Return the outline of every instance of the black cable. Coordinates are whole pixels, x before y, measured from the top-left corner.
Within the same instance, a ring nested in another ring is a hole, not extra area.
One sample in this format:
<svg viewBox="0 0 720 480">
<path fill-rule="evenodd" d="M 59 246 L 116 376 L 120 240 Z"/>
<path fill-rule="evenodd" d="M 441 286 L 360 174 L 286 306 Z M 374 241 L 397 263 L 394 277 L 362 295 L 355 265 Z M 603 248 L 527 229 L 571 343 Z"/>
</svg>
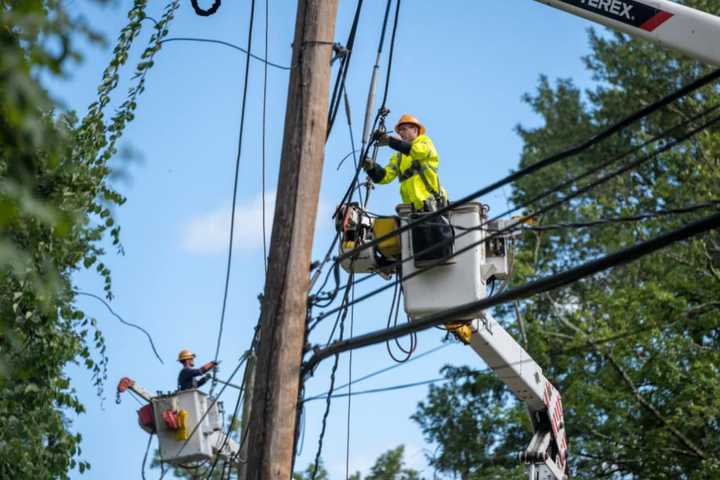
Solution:
<svg viewBox="0 0 720 480">
<path fill-rule="evenodd" d="M 675 243 L 686 240 L 714 229 L 720 228 L 720 212 L 693 223 L 608 255 L 563 272 L 545 277 L 519 286 L 492 297 L 469 303 L 417 319 L 411 324 L 405 324 L 389 329 L 373 332 L 349 339 L 337 341 L 325 348 L 318 348 L 310 359 L 303 366 L 302 370 L 304 374 L 312 371 L 321 360 L 346 351 L 376 344 L 414 332 L 418 332 L 457 318 L 471 318 L 483 311 L 498 305 L 526 298 L 563 287 L 608 269 L 629 263 Z"/>
<path fill-rule="evenodd" d="M 593 221 L 564 223 L 524 226 L 520 230 L 543 231 L 573 229 L 581 229 L 620 223 L 626 223 L 679 214 L 691 213 L 699 210 L 720 207 L 720 200 L 714 200 L 707 202 L 683 207 L 659 210 L 658 211 L 641 213 L 635 215 L 620 217 L 601 218 Z"/>
<path fill-rule="evenodd" d="M 347 397 L 348 399 L 354 396 L 358 396 L 376 393 L 382 393 L 390 391 L 398 390 L 435 383 L 448 380 L 446 377 L 433 379 L 398 385 L 392 386 L 353 392 L 341 393 L 332 394 L 331 398 L 343 398 Z M 305 402 L 317 400 L 319 399 L 314 397 L 307 400 Z M 491 369 L 487 369 L 488 371 L 492 371 Z M 533 360 L 527 360 L 528 362 Z"/>
<path fill-rule="evenodd" d="M 329 393 L 327 397 L 325 409 L 323 417 L 321 430 L 318 441 L 318 447 L 313 465 L 313 469 L 310 480 L 315 480 L 318 472 L 321 453 L 327 426 L 327 419 L 329 415 L 331 403 L 331 397 L 335 382 L 337 370 L 339 365 L 339 355 L 337 355 L 330 375 L 330 386 Z M 344 322 L 350 309 L 345 309 L 340 316 L 340 334 L 339 332 L 340 341 L 342 341 L 344 334 Z M 343 302 L 348 303 L 350 291 L 353 289 L 349 288 L 345 292 Z"/>
<path fill-rule="evenodd" d="M 537 171 L 543 169 L 560 161 L 583 152 L 616 133 L 621 131 L 640 120 L 700 88 L 716 81 L 720 78 L 720 69 L 717 69 L 646 107 L 633 113 L 627 117 L 605 129 L 580 145 L 552 155 L 519 170 L 497 181 L 439 209 L 418 220 L 412 221 L 397 229 L 361 245 L 338 256 L 337 261 L 341 261 L 354 256 L 361 251 L 374 246 L 401 233 L 409 230 L 422 223 L 442 215 L 451 210 Z"/>
<path fill-rule="evenodd" d="M 225 280 L 220 322 L 214 360 L 218 360 L 222 339 L 229 287 L 231 270 L 235 222 L 235 215 L 237 204 L 237 198 L 240 164 L 242 152 L 246 107 L 248 94 L 250 63 L 250 55 L 246 59 L 240 123 L 238 139 L 238 145 L 233 184 L 233 192 L 231 213 L 230 230 Z M 255 0 L 252 0 L 249 24 L 247 49 L 251 52 L 252 42 L 252 36 L 254 24 L 255 6 Z M 216 375 L 216 370 L 213 370 L 213 388 Z"/>
<path fill-rule="evenodd" d="M 282 66 L 276 63 L 270 62 L 249 52 L 249 51 L 237 45 L 225 41 L 214 39 L 191 37 L 172 37 L 161 40 L 160 43 L 165 43 L 182 41 L 187 42 L 209 43 L 223 45 L 241 51 L 250 57 L 267 65 L 278 69 L 287 71 L 291 70 L 291 67 Z"/>
<path fill-rule="evenodd" d="M 366 380 L 395 369 L 422 358 L 430 355 L 448 347 L 452 344 L 449 343 L 445 343 L 441 345 L 423 353 L 416 355 L 407 362 L 400 364 L 396 363 L 384 368 L 368 374 L 356 379 L 350 383 L 335 387 L 335 391 L 341 390 Z M 328 392 L 327 391 L 320 394 L 314 395 L 305 399 L 304 402 L 313 401 L 327 396 Z"/>
<path fill-rule="evenodd" d="M 397 32 L 401 1 L 402 0 L 397 0 L 396 7 L 394 22 L 391 37 L 389 54 L 388 63 L 388 67 L 386 75 L 386 79 L 383 98 L 380 110 L 385 109 L 388 95 L 392 68 L 395 45 L 396 33 Z"/>
<path fill-rule="evenodd" d="M 152 337 L 147 330 L 140 326 L 136 324 L 129 322 L 125 321 L 120 315 L 115 312 L 106 300 L 99 296 L 94 294 L 81 291 L 74 290 L 73 292 L 77 295 L 87 296 L 94 298 L 98 300 L 105 305 L 109 312 L 114 316 L 123 324 L 137 329 L 145 334 L 157 359 L 159 360 L 162 365 L 164 362 L 160 356 L 156 348 Z"/>
<path fill-rule="evenodd" d="M 201 8 L 198 3 L 198 0 L 191 0 L 191 4 L 193 9 L 195 13 L 199 16 L 207 17 L 215 14 L 221 5 L 221 0 L 214 0 L 213 4 L 209 8 L 205 9 Z"/>
<path fill-rule="evenodd" d="M 358 0 L 353 20 L 346 45 L 345 43 L 346 52 L 341 62 L 329 105 L 328 122 L 326 138 L 329 138 L 342 98 L 344 92 L 347 75 L 351 58 L 353 51 L 363 0 Z"/>
<path fill-rule="evenodd" d="M 269 0 L 265 0 L 265 31 L 264 70 L 263 89 L 262 124 L 262 159 L 261 180 L 262 186 L 261 190 L 262 200 L 262 224 L 263 246 L 263 257 L 265 270 L 267 273 L 268 263 L 267 236 L 266 227 L 266 138 L 267 124 L 266 120 L 267 106 L 268 74 L 268 62 L 269 18 Z"/>
<path fill-rule="evenodd" d="M 154 433 L 150 433 L 147 444 L 146 448 L 141 467 L 141 476 L 142 480 L 146 480 L 145 474 L 145 470 L 147 459 L 150 449 L 151 444 L 153 437 Z"/>
<path fill-rule="evenodd" d="M 404 276 L 402 280 L 407 280 L 423 273 L 442 264 L 448 259 L 453 258 L 487 241 L 498 237 L 522 224 L 524 220 L 536 217 L 561 205 L 612 179 L 633 169 L 686 141 L 694 135 L 720 121 L 720 116 L 715 118 L 681 136 L 650 154 L 632 162 L 611 173 L 600 178 L 564 197 L 524 216 L 510 225 L 477 242 L 472 243 L 464 248 L 455 251 L 448 257 L 417 270 L 411 274 Z M 419 252 L 415 252 L 412 256 L 401 260 L 395 263 L 401 264 L 410 260 L 423 253 L 449 243 L 455 239 L 448 239 L 431 246 Z M 358 303 L 378 294 L 392 286 L 382 286 L 360 297 L 355 301 Z M 482 228 L 488 221 L 478 226 L 470 228 L 454 238 L 458 238 Z M 339 308 L 335 308 L 318 316 L 314 321 L 318 322 L 336 312 Z M 588 176 L 590 172 L 600 169 L 599 167 L 580 175 L 580 177 Z M 535 198 L 546 196 L 547 192 Z M 359 281 L 365 281 L 369 276 L 367 276 Z M 608 163 L 612 163 L 617 159 L 613 159 Z M 619 158 L 625 157 L 624 153 Z M 556 191 L 557 187 L 551 190 Z"/>
</svg>

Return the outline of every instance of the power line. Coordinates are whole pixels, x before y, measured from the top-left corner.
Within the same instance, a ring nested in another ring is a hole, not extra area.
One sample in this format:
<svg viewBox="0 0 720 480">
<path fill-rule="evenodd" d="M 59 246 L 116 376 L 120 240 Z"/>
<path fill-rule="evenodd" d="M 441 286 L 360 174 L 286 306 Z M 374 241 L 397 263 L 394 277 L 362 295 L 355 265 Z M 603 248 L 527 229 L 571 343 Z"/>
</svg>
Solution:
<svg viewBox="0 0 720 480">
<path fill-rule="evenodd" d="M 171 37 L 162 40 L 160 43 L 179 42 L 191 42 L 204 43 L 217 44 L 229 47 L 244 53 L 250 57 L 267 65 L 278 69 L 287 71 L 291 70 L 291 67 L 286 67 L 270 61 L 251 53 L 246 49 L 232 43 L 220 40 L 207 38 L 189 37 Z"/>
<path fill-rule="evenodd" d="M 232 259 L 234 236 L 235 221 L 240 163 L 242 153 L 246 106 L 248 94 L 250 63 L 250 56 L 246 56 L 245 70 L 240 123 L 238 139 L 238 144 L 233 184 L 233 190 L 228 251 L 224 289 L 219 330 L 218 335 L 214 360 L 217 361 L 219 355 L 221 344 L 228 297 Z M 248 53 L 252 48 L 252 37 L 254 24 L 255 6 L 255 0 L 251 0 L 251 7 L 248 34 L 247 46 Z M 213 388 L 216 375 L 216 370 L 213 370 Z"/>
<path fill-rule="evenodd" d="M 442 264 L 449 258 L 453 258 L 479 245 L 514 229 L 525 220 L 536 217 L 561 205 L 583 194 L 612 179 L 633 169 L 684 142 L 701 131 L 720 121 L 720 115 L 656 150 L 651 154 L 640 158 L 594 181 L 564 197 L 526 215 L 504 228 L 488 236 L 461 249 L 455 250 L 453 254 L 403 277 L 404 282 Z M 396 263 L 401 264 L 421 254 L 453 241 L 452 238 L 438 243 Z M 392 287 L 392 284 L 378 288 L 356 299 L 357 304 Z M 339 307 L 317 316 L 315 321 L 318 322 L 337 311 Z M 458 238 L 471 232 L 480 229 L 484 224 L 470 228 L 454 238 Z M 587 172 L 581 175 L 586 176 Z"/>
<path fill-rule="evenodd" d="M 577 281 L 617 266 L 626 264 L 657 251 L 671 244 L 689 239 L 695 236 L 720 227 L 720 212 L 654 238 L 586 263 L 572 269 L 531 282 L 504 292 L 492 297 L 469 303 L 440 312 L 422 317 L 409 324 L 404 324 L 388 329 L 372 332 L 350 339 L 338 341 L 324 348 L 317 348 L 314 354 L 303 366 L 303 374 L 311 373 L 320 361 L 329 356 L 337 355 L 346 351 L 380 343 L 388 339 L 396 338 L 443 324 L 452 319 L 466 318 L 498 305 L 512 301 L 518 300 L 566 286 Z"/>
<path fill-rule="evenodd" d="M 380 243 L 431 219 L 439 216 L 449 211 L 528 175 L 552 165 L 567 158 L 574 156 L 587 150 L 609 137 L 668 105 L 700 88 L 710 84 L 720 79 L 720 69 L 717 69 L 646 107 L 633 113 L 627 117 L 605 129 L 580 145 L 552 155 L 519 170 L 433 212 L 418 220 L 411 221 L 399 228 L 359 246 L 340 255 L 336 260 L 341 261 L 353 257 L 363 250 L 375 246 Z"/>
<path fill-rule="evenodd" d="M 125 320 L 118 314 L 113 310 L 109 303 L 99 296 L 94 294 L 76 290 L 73 292 L 77 295 L 88 296 L 96 299 L 103 303 L 110 313 L 114 316 L 123 324 L 139 330 L 140 331 L 145 334 L 157 359 L 159 360 L 161 364 L 165 364 L 158 352 L 153 341 L 152 337 L 148 331 L 142 327 L 136 324 L 129 322 Z"/>
<path fill-rule="evenodd" d="M 349 383 L 336 387 L 335 386 L 335 391 L 342 390 L 358 383 L 403 366 L 439 351 L 451 345 L 450 343 L 445 343 L 430 350 L 414 356 L 405 363 L 396 363 L 384 368 L 368 374 L 357 379 Z M 326 392 L 306 398 L 303 402 L 313 401 L 327 396 L 328 392 Z"/>
<path fill-rule="evenodd" d="M 655 218 L 695 212 L 699 210 L 711 208 L 718 208 L 720 205 L 720 200 L 713 200 L 705 203 L 676 208 L 659 210 L 658 211 L 641 213 L 635 215 L 620 217 L 601 218 L 592 221 L 580 222 L 561 223 L 542 225 L 535 225 L 525 226 L 521 228 L 522 230 L 541 231 L 572 229 L 581 229 L 620 223 L 627 223 L 640 221 Z"/>
<path fill-rule="evenodd" d="M 265 0 L 265 22 L 264 69 L 263 92 L 262 123 L 262 158 L 261 181 L 262 211 L 263 258 L 265 271 L 267 271 L 268 254 L 267 247 L 266 218 L 266 144 L 267 124 L 266 120 L 267 106 L 268 74 L 268 60 L 269 19 L 269 0 Z"/>
</svg>

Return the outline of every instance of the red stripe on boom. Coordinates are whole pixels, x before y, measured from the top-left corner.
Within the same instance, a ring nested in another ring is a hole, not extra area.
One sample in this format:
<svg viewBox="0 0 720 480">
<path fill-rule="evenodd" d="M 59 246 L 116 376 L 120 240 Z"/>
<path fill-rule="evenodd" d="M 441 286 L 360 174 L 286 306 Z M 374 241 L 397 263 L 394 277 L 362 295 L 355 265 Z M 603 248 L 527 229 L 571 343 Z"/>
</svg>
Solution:
<svg viewBox="0 0 720 480">
<path fill-rule="evenodd" d="M 661 11 L 641 25 L 640 28 L 649 32 L 652 32 L 661 25 L 674 16 L 674 14 L 665 11 Z"/>
</svg>

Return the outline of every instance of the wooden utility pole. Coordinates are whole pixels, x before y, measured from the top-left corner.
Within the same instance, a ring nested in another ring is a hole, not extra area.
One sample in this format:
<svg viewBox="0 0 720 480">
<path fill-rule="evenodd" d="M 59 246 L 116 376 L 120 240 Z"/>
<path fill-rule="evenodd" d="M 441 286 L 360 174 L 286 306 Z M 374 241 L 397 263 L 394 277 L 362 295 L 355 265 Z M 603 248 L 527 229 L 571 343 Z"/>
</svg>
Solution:
<svg viewBox="0 0 720 480">
<path fill-rule="evenodd" d="M 290 480 L 292 472 L 298 393 L 302 352 L 304 338 L 310 263 L 326 138 L 331 56 L 338 0 L 299 0 L 297 14 L 277 195 L 267 275 L 263 300 L 258 359 L 250 417 L 247 480 Z"/>
</svg>

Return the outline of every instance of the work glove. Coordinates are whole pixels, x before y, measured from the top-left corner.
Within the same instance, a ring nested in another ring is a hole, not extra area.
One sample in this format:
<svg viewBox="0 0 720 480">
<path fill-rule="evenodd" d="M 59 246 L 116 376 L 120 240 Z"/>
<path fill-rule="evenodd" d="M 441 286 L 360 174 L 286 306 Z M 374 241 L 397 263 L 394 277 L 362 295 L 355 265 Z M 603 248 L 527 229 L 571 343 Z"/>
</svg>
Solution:
<svg viewBox="0 0 720 480">
<path fill-rule="evenodd" d="M 381 130 L 377 130 L 373 133 L 372 138 L 376 143 L 379 146 L 386 146 L 389 144 L 390 136 L 383 131 Z"/>
<path fill-rule="evenodd" d="M 207 363 L 202 366 L 202 370 L 206 372 L 211 370 L 217 367 L 218 363 L 219 362 L 212 361 Z"/>
<path fill-rule="evenodd" d="M 369 172 L 374 169 L 375 163 L 370 157 L 366 157 L 363 161 L 363 169 L 367 172 Z"/>
</svg>

